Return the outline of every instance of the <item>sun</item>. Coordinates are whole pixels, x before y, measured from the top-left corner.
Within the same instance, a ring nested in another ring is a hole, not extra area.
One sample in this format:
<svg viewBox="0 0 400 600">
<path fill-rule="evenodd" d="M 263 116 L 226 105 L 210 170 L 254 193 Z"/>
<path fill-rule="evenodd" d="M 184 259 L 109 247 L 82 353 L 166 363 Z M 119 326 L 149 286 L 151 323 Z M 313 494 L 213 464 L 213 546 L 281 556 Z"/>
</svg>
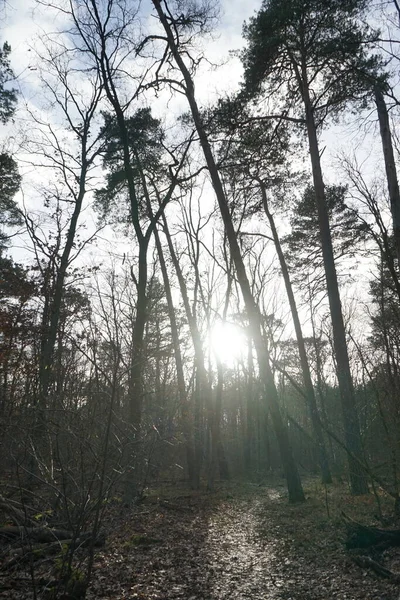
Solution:
<svg viewBox="0 0 400 600">
<path fill-rule="evenodd" d="M 243 329 L 235 324 L 218 322 L 212 327 L 210 334 L 210 342 L 211 350 L 218 360 L 226 365 L 233 366 L 233 364 L 243 358 L 246 352 L 247 344 L 247 338 Z"/>
</svg>

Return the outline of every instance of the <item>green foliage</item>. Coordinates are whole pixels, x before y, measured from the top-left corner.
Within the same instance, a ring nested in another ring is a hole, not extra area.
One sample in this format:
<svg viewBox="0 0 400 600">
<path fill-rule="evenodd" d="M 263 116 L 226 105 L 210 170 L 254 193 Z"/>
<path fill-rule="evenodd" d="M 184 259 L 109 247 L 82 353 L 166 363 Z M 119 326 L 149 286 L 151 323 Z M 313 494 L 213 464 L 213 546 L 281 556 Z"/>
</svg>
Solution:
<svg viewBox="0 0 400 600">
<path fill-rule="evenodd" d="M 90 300 L 86 291 L 76 287 L 69 286 L 65 289 L 60 310 L 60 322 L 65 323 L 68 318 L 76 319 L 78 314 L 82 318 L 88 318 L 89 316 L 91 307 Z"/>
<path fill-rule="evenodd" d="M 1 209 L 0 216 L 0 224 L 13 225 L 17 225 L 21 224 L 21 216 L 12 200 L 19 188 L 21 180 L 21 176 L 19 175 L 17 165 L 13 158 L 4 153 L 0 153 L 0 205 Z"/>
<path fill-rule="evenodd" d="M 0 154 L 0 254 L 7 241 L 7 237 L 2 228 L 6 226 L 13 226 L 20 225 L 22 221 L 21 217 L 13 198 L 20 186 L 21 178 L 18 172 L 17 165 L 13 158 L 2 151 Z M 17 99 L 16 90 L 7 87 L 7 83 L 15 77 L 10 66 L 9 55 L 12 48 L 5 42 L 0 50 L 0 122 L 5 123 L 11 118 L 14 113 Z"/>
<path fill-rule="evenodd" d="M 14 201 L 13 198 L 19 188 L 21 179 L 16 163 L 12 157 L 4 153 L 0 153 L 0 228 L 8 226 L 16 226 L 22 224 L 22 218 L 17 206 Z M 0 229 L 0 253 L 7 241 L 7 235 Z"/>
<path fill-rule="evenodd" d="M 19 298 L 23 301 L 33 294 L 35 287 L 32 281 L 29 279 L 27 270 L 20 265 L 14 262 L 9 258 L 0 255 L 0 303 L 7 298 Z"/>
<path fill-rule="evenodd" d="M 14 113 L 17 100 L 17 93 L 16 89 L 7 87 L 8 82 L 9 82 L 15 78 L 14 74 L 10 66 L 9 56 L 12 49 L 6 41 L 0 49 L 0 121 L 6 123 L 11 118 Z"/>
<path fill-rule="evenodd" d="M 209 136 L 218 146 L 218 159 L 219 165 L 223 172 L 230 169 L 248 174 L 254 172 L 261 176 L 269 178 L 269 174 L 278 171 L 284 163 L 285 154 L 289 150 L 291 143 L 288 129 L 285 123 L 281 122 L 278 126 L 271 120 L 265 120 L 253 115 L 249 107 L 245 105 L 240 97 L 233 97 L 219 100 L 214 108 L 205 118 L 208 123 Z M 271 178 L 277 178 L 274 174 Z"/>
<path fill-rule="evenodd" d="M 290 263 L 296 279 L 305 279 L 304 271 L 308 272 L 312 277 L 321 272 L 323 259 L 317 208 L 313 186 L 308 186 L 300 200 L 296 205 L 294 215 L 291 220 L 292 233 L 284 239 L 289 248 L 288 262 Z M 364 240 L 368 232 L 368 226 L 359 222 L 356 212 L 346 204 L 346 196 L 347 188 L 343 186 L 326 186 L 326 200 L 331 228 L 331 232 L 334 249 L 335 259 L 354 257 L 359 248 L 359 243 Z"/>
<path fill-rule="evenodd" d="M 322 122 L 328 113 L 337 113 L 351 100 L 365 101 L 375 81 L 385 81 L 381 71 L 383 65 L 379 57 L 369 52 L 369 48 L 378 39 L 378 33 L 359 21 L 368 4 L 367 0 L 264 0 L 261 10 L 244 27 L 244 35 L 249 45 L 241 54 L 245 71 L 244 93 L 251 96 L 262 91 L 264 82 L 268 80 L 269 90 L 276 92 L 285 90 L 286 100 L 293 104 L 303 99 L 306 88 L 311 88 L 311 98 L 317 121 Z"/>
<path fill-rule="evenodd" d="M 218 155 L 218 166 L 226 189 L 233 217 L 246 218 L 263 211 L 263 203 L 258 180 L 262 180 L 269 192 L 274 192 L 274 197 L 278 198 L 278 189 L 284 196 L 288 187 L 298 180 L 299 174 L 293 170 L 291 162 L 286 158 L 298 149 L 298 142 L 293 139 L 287 125 L 284 121 L 277 123 L 270 119 L 264 119 L 254 115 L 249 105 L 243 104 L 241 97 L 220 99 L 213 110 L 207 116 L 209 134 Z"/>
<path fill-rule="evenodd" d="M 52 509 L 48 509 L 43 512 L 33 515 L 33 518 L 37 521 L 46 521 L 49 516 L 50 518 L 53 514 L 53 510 Z"/>
<path fill-rule="evenodd" d="M 147 546 L 157 544 L 161 542 L 161 540 L 157 538 L 150 537 L 145 534 L 133 534 L 128 541 L 123 544 L 123 547 L 127 549 L 134 547 L 141 546 Z"/>
<path fill-rule="evenodd" d="M 130 165 L 133 175 L 137 198 L 142 214 L 146 211 L 146 205 L 143 187 L 143 173 L 150 173 L 153 177 L 162 173 L 161 160 L 163 149 L 162 144 L 164 135 L 159 120 L 152 118 L 150 109 L 146 108 L 137 110 L 133 116 L 124 119 L 128 138 Z M 127 175 L 120 129 L 116 116 L 103 112 L 104 124 L 101 131 L 101 135 L 104 141 L 103 166 L 108 170 L 105 187 L 96 192 L 96 207 L 103 217 L 114 209 L 118 209 L 118 199 L 127 199 Z M 125 220 L 128 220 L 127 214 Z"/>
<path fill-rule="evenodd" d="M 400 299 L 394 284 L 393 278 L 389 271 L 386 263 L 382 258 L 377 275 L 370 283 L 370 292 L 375 311 L 371 315 L 372 334 L 370 337 L 370 341 L 374 350 L 381 350 L 384 356 L 388 351 L 390 356 L 396 363 L 400 358 Z M 393 239 L 391 240 L 393 256 L 395 252 Z"/>
</svg>

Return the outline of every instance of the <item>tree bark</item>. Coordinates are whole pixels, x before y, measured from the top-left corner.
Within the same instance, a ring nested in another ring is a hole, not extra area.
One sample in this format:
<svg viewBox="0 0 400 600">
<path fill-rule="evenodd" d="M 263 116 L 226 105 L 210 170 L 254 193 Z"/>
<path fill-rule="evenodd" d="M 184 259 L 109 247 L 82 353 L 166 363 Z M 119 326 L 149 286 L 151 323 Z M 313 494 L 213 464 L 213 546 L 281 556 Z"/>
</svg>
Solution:
<svg viewBox="0 0 400 600">
<path fill-rule="evenodd" d="M 148 277 L 147 268 L 147 253 L 148 243 L 142 240 L 139 246 L 139 263 L 137 283 L 137 289 L 136 312 L 132 336 L 132 340 L 131 359 L 128 390 L 129 402 L 129 423 L 135 430 L 138 436 L 141 424 L 143 405 L 142 373 L 143 367 L 143 342 L 144 334 L 147 318 L 147 281 Z"/>
<path fill-rule="evenodd" d="M 340 393 L 346 444 L 352 454 L 362 461 L 362 448 L 360 430 L 356 407 L 354 390 L 350 367 L 343 316 L 334 257 L 330 227 L 317 137 L 317 133 L 312 104 L 310 98 L 305 64 L 303 64 L 301 79 L 307 130 L 314 186 L 318 215 L 322 250 L 333 334 L 333 338 L 336 361 L 336 368 Z M 364 473 L 358 461 L 354 461 L 350 454 L 348 454 L 349 473 L 352 493 L 356 495 L 368 493 L 368 484 Z"/>
<path fill-rule="evenodd" d="M 387 182 L 392 216 L 393 230 L 398 266 L 400 265 L 400 193 L 392 141 L 388 112 L 382 91 L 377 85 L 374 90 L 375 100 L 379 122 Z"/>
</svg>

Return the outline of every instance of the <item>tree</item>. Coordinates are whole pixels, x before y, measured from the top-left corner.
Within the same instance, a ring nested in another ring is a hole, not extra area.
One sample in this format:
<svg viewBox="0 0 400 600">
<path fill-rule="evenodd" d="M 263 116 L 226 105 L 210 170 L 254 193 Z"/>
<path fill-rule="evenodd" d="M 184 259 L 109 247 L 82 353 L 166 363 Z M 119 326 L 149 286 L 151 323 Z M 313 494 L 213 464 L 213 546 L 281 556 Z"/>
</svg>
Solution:
<svg viewBox="0 0 400 600">
<path fill-rule="evenodd" d="M 20 186 L 21 180 L 15 160 L 8 153 L 0 152 L 0 256 L 8 237 L 3 228 L 22 224 L 22 219 L 17 206 L 13 199 Z M 7 83 L 15 78 L 14 74 L 11 68 L 9 57 L 11 48 L 6 41 L 0 51 L 0 121 L 4 124 L 11 119 L 15 112 L 17 100 L 17 94 L 16 89 L 7 87 Z"/>
<path fill-rule="evenodd" d="M 288 299 L 296 335 L 298 350 L 301 366 L 306 397 L 314 434 L 317 445 L 322 478 L 323 483 L 331 483 L 332 479 L 329 466 L 328 458 L 315 396 L 307 354 L 298 311 L 285 256 L 283 252 L 273 215 L 270 211 L 265 185 L 262 180 L 257 180 L 260 186 L 263 199 L 264 210 L 269 222 L 276 250 L 278 257 Z"/>
<path fill-rule="evenodd" d="M 43 92 L 41 108 L 29 108 L 30 126 L 24 144 L 28 164 L 45 179 L 47 175 L 47 186 L 42 183 L 35 191 L 45 207 L 53 210 L 44 225 L 42 217 L 29 210 L 25 211 L 25 225 L 30 236 L 38 267 L 42 274 L 43 307 L 39 375 L 38 413 L 43 417 L 52 383 L 54 383 L 54 357 L 67 279 L 73 262 L 95 235 L 89 234 L 85 240 L 79 235 L 82 231 L 80 221 L 88 191 L 92 191 L 93 171 L 96 166 L 100 145 L 97 123 L 97 109 L 103 94 L 102 84 L 96 73 L 88 73 L 84 65 L 78 65 L 76 49 L 71 39 L 58 32 L 42 36 L 35 51 L 39 81 Z M 34 188 L 32 184 L 29 190 L 31 198 Z M 86 72 L 84 80 L 80 77 L 82 72 Z M 49 111 L 43 119 L 44 110 Z"/>
<path fill-rule="evenodd" d="M 391 210 L 396 252 L 398 264 L 400 266 L 400 194 L 399 185 L 393 147 L 391 131 L 388 112 L 383 93 L 378 84 L 375 88 L 375 101 L 379 122 L 382 145 L 388 189 Z"/>
<path fill-rule="evenodd" d="M 17 100 L 17 90 L 14 88 L 10 88 L 7 84 L 11 81 L 15 80 L 15 76 L 10 65 L 10 59 L 11 47 L 6 41 L 0 49 L 0 121 L 5 124 L 13 115 L 15 111 Z"/>
<path fill-rule="evenodd" d="M 173 243 L 166 216 L 162 215 L 163 232 L 166 237 L 169 251 L 176 274 L 187 320 L 194 351 L 195 362 L 194 405 L 194 456 L 193 483 L 194 487 L 198 488 L 200 484 L 200 475 L 203 452 L 203 446 L 201 438 L 201 414 L 203 409 L 211 401 L 211 388 L 209 378 L 206 367 L 206 361 L 201 334 L 198 323 L 195 311 L 191 308 L 188 290 L 183 271 Z"/>
<path fill-rule="evenodd" d="M 289 146 L 288 131 L 285 123 L 279 123 L 275 128 L 272 121 L 260 122 L 254 121 L 247 110 L 238 110 L 237 104 L 225 101 L 218 104 L 216 115 L 225 140 L 221 150 L 220 166 L 223 171 L 223 177 L 226 185 L 234 187 L 235 183 L 241 192 L 238 202 L 242 201 L 244 219 L 264 212 L 267 218 L 285 286 L 295 330 L 307 402 L 319 455 L 319 460 L 323 482 L 328 483 L 332 482 L 327 456 L 313 385 L 298 312 L 286 258 L 284 254 L 273 215 L 271 211 L 268 190 L 275 198 L 276 203 L 284 206 L 287 202 L 289 187 L 299 180 L 298 174 L 292 173 L 288 165 L 288 154 Z M 318 233 L 314 228 L 318 226 L 316 214 L 314 219 L 303 209 L 306 228 L 297 227 L 298 248 L 310 247 L 312 253 L 319 255 L 320 246 Z M 303 278 L 300 253 L 296 251 L 292 254 L 298 259 L 293 273 L 299 273 L 298 280 Z M 355 220 L 355 216 L 346 214 L 348 226 L 351 217 Z M 311 270 L 315 271 L 315 264 Z"/>
<path fill-rule="evenodd" d="M 392 279 L 392 283 L 400 299 L 400 287 L 399 272 L 396 263 L 396 255 L 397 247 L 393 247 L 392 238 L 387 223 L 387 200 L 382 198 L 381 187 L 376 179 L 369 183 L 363 174 L 361 169 L 356 160 L 350 160 L 345 157 L 342 161 L 342 166 L 351 186 L 349 190 L 357 203 L 353 212 L 360 224 L 356 229 L 362 228 L 363 238 L 372 240 L 379 251 L 380 260 L 384 261 Z"/>
<path fill-rule="evenodd" d="M 166 263 L 164 256 L 164 252 L 157 227 L 154 232 L 158 257 L 162 274 L 168 310 L 168 314 L 170 323 L 172 341 L 174 352 L 178 393 L 182 418 L 183 433 L 185 438 L 188 473 L 190 485 L 194 488 L 198 487 L 199 483 L 199 467 L 198 463 L 195 459 L 195 449 L 193 446 L 193 436 L 192 417 L 190 410 L 186 389 L 183 360 L 180 344 L 178 325 L 173 300 L 171 286 Z"/>
<path fill-rule="evenodd" d="M 326 291 L 323 280 L 323 255 L 315 193 L 314 187 L 307 185 L 300 199 L 294 206 L 294 213 L 291 219 L 291 233 L 284 238 L 288 248 L 288 261 L 295 276 L 295 282 L 299 287 L 304 289 L 311 284 L 315 294 Z M 336 267 L 344 260 L 346 264 L 346 272 L 352 269 L 348 262 L 353 261 L 360 246 L 366 239 L 369 228 L 367 224 L 360 221 L 357 211 L 348 205 L 349 192 L 345 185 L 331 185 L 325 187 L 325 194 L 329 218 L 333 252 Z"/>
<path fill-rule="evenodd" d="M 30 338 L 29 329 L 34 330 L 33 315 L 26 306 L 28 299 L 32 296 L 34 287 L 25 268 L 3 255 L 11 238 L 8 229 L 13 227 L 22 225 L 23 219 L 14 198 L 20 187 L 21 179 L 16 161 L 7 152 L 0 152 L 0 331 L 2 335 L 0 351 L 1 362 L 0 411 L 4 413 L 7 404 L 9 388 L 9 378 L 12 367 L 16 367 L 21 360 L 26 357 L 26 347 Z M 17 90 L 6 85 L 15 78 L 10 65 L 9 55 L 12 49 L 6 41 L 0 50 L 0 121 L 4 124 L 11 119 L 15 112 L 17 100 Z"/>
<path fill-rule="evenodd" d="M 0 413 L 11 415 L 21 403 L 24 395 L 21 391 L 28 386 L 28 372 L 33 370 L 32 360 L 34 341 L 38 334 L 39 330 L 36 320 L 36 311 L 30 301 L 37 292 L 36 285 L 27 269 L 16 263 L 11 259 L 0 255 Z"/>
<path fill-rule="evenodd" d="M 114 110 L 114 114 L 104 114 L 105 121 L 102 132 L 105 143 L 103 158 L 103 164 L 109 171 L 106 177 L 106 187 L 97 193 L 97 200 L 102 209 L 103 215 L 107 215 L 111 207 L 120 209 L 119 198 L 124 202 L 124 222 L 128 221 L 132 224 L 138 246 L 138 273 L 137 277 L 131 272 L 137 291 L 136 310 L 133 326 L 129 384 L 129 421 L 138 435 L 140 430 L 143 404 L 143 374 L 144 362 L 143 345 L 145 328 L 148 317 L 148 274 L 147 257 L 151 238 L 166 206 L 171 200 L 179 179 L 179 174 L 185 163 L 190 141 L 177 151 L 177 157 L 174 165 L 175 169 L 169 167 L 165 157 L 163 142 L 164 135 L 159 120 L 153 118 L 149 109 L 139 109 L 131 116 L 126 115 L 121 108 L 115 89 L 113 93 L 108 92 L 110 101 Z M 126 497 L 128 501 L 135 494 L 133 482 L 127 485 Z M 111 81 L 105 80 L 105 86 L 109 85 Z"/>
<path fill-rule="evenodd" d="M 256 349 L 261 377 L 279 445 L 282 461 L 286 476 L 290 502 L 304 501 L 304 496 L 298 472 L 291 449 L 287 428 L 284 423 L 279 408 L 279 402 L 277 392 L 273 378 L 268 351 L 262 336 L 260 311 L 254 300 L 251 290 L 226 198 L 217 166 L 195 96 L 194 83 L 190 70 L 186 64 L 183 57 L 187 55 L 184 49 L 184 44 L 179 34 L 198 26 L 201 30 L 207 22 L 207 10 L 189 13 L 183 17 L 174 17 L 167 3 L 162 4 L 160 0 L 153 0 L 153 4 L 165 33 L 165 39 L 169 53 L 177 68 L 183 78 L 183 82 L 177 83 L 186 96 L 204 155 L 218 203 L 232 258 L 243 297 Z"/>
<path fill-rule="evenodd" d="M 268 89 L 284 97 L 283 118 L 291 118 L 304 127 L 307 133 L 312 170 L 327 288 L 332 322 L 338 379 L 341 395 L 346 444 L 349 449 L 349 467 L 352 491 L 357 495 L 369 491 L 360 463 L 362 459 L 362 448 L 346 339 L 333 250 L 329 217 L 318 142 L 318 131 L 323 125 L 328 115 L 339 115 L 352 100 L 364 103 L 374 83 L 379 77 L 380 61 L 375 55 L 368 55 L 367 48 L 378 36 L 366 26 L 360 25 L 359 18 L 367 5 L 366 0 L 327 0 L 323 2 L 315 0 L 265 0 L 259 13 L 244 26 L 244 35 L 248 44 L 242 55 L 245 71 L 244 95 L 253 96 Z"/>
<path fill-rule="evenodd" d="M 21 178 L 19 174 L 17 165 L 14 159 L 9 155 L 1 152 L 0 157 L 0 245 L 0 255 L 9 238 L 4 228 L 9 227 L 14 227 L 22 224 L 22 218 L 19 210 L 14 200 L 14 197 L 20 186 Z"/>
</svg>

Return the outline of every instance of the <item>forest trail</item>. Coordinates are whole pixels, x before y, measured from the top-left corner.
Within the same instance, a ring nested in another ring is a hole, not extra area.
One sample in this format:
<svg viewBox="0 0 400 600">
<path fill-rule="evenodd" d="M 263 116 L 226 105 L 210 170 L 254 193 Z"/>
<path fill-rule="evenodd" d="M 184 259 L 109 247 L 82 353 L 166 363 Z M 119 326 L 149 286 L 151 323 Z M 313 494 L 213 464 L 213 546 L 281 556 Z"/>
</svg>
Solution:
<svg viewBox="0 0 400 600">
<path fill-rule="evenodd" d="M 178 496 L 156 502 L 149 498 L 141 508 L 141 513 L 115 530 L 108 549 L 98 557 L 96 570 L 88 599 L 101 598 L 152 600 L 310 600 L 399 600 L 398 586 L 356 566 L 345 553 L 343 528 L 332 507 L 328 517 L 326 505 L 318 499 L 309 496 L 306 504 L 289 506 L 282 487 L 272 488 L 247 485 L 217 495 Z M 400 571 L 400 555 L 397 549 L 390 549 L 383 558 L 393 571 Z"/>
<path fill-rule="evenodd" d="M 107 507 L 103 522 L 106 536 L 106 544 L 96 550 L 93 574 L 86 598 L 90 600 L 342 600 L 400 600 L 400 588 L 397 584 L 355 564 L 345 547 L 345 531 L 341 516 L 344 506 L 348 515 L 368 523 L 376 509 L 372 495 L 353 498 L 344 487 L 326 488 L 314 481 L 307 486 L 305 504 L 289 505 L 283 484 L 270 485 L 234 484 L 223 486 L 214 494 L 190 491 L 178 486 L 166 486 L 151 490 L 141 504 L 134 508 L 126 508 L 115 496 Z M 29 566 L 26 562 L 13 569 L 1 571 L 0 598 L 10 600 L 29 600 L 33 597 Z M 35 583 L 38 600 L 53 600 L 48 582 L 54 581 L 62 552 L 60 543 L 61 554 L 35 563 Z M 400 573 L 400 548 L 375 551 L 374 558 L 394 573 Z M 84 572 L 87 562 L 87 551 L 83 548 L 76 552 L 73 567 L 75 573 Z"/>
<path fill-rule="evenodd" d="M 209 523 L 209 533 L 206 544 L 206 553 L 208 557 L 208 568 L 210 575 L 211 598 L 239 600 L 249 598 L 256 600 L 273 599 L 281 597 L 279 593 L 282 583 L 274 574 L 276 559 L 275 550 L 279 542 L 271 525 L 269 536 L 265 538 L 260 537 L 259 530 L 266 498 L 259 495 L 255 495 L 237 503 L 226 504 L 213 515 Z M 266 499 L 277 499 L 278 493 L 273 490 L 268 490 Z"/>
</svg>

